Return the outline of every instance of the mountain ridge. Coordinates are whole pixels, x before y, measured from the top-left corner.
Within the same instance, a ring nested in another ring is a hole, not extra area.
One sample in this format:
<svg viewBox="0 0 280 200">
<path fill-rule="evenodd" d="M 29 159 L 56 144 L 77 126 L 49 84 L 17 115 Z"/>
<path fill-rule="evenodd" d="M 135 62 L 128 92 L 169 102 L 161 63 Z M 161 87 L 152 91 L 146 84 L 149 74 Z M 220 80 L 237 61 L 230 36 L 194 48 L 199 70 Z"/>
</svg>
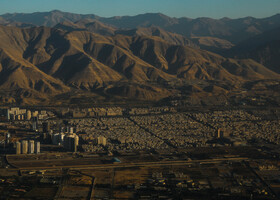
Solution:
<svg viewBox="0 0 280 200">
<path fill-rule="evenodd" d="M 188 46 L 175 45 L 158 37 L 150 36 L 128 36 L 122 35 L 104 36 L 86 31 L 73 31 L 69 32 L 46 27 L 18 28 L 14 27 L 0 26 L 0 75 L 1 79 L 0 88 L 4 91 L 14 90 L 22 92 L 22 98 L 46 99 L 76 90 L 82 93 L 117 96 L 126 98 L 150 100 L 158 100 L 178 93 L 177 89 L 166 89 L 164 85 L 177 82 L 192 81 L 216 81 L 227 82 L 231 84 L 244 83 L 251 80 L 280 79 L 280 75 L 269 70 L 262 65 L 250 59 L 229 59 L 213 53 Z M 209 92 L 209 89 L 203 89 L 194 91 Z M 213 86 L 215 92 L 219 86 Z M 218 89 L 218 93 L 225 89 Z"/>
<path fill-rule="evenodd" d="M 193 19 L 184 17 L 178 18 L 173 18 L 160 13 L 154 13 L 142 14 L 134 16 L 126 16 L 105 18 L 92 14 L 77 14 L 59 11 L 46 12 L 40 12 L 28 14 L 17 13 L 13 14 L 5 14 L 0 16 L 5 20 L 13 22 L 32 23 L 32 19 L 34 25 L 41 26 L 50 26 L 52 27 L 62 22 L 67 21 L 75 22 L 84 19 L 93 19 L 112 26 L 116 28 L 127 29 L 135 29 L 133 28 L 156 26 L 170 32 L 176 33 L 187 37 L 196 36 L 209 36 L 227 40 L 235 44 L 240 42 L 253 36 L 277 27 L 280 23 L 280 14 L 277 14 L 270 17 L 262 18 L 257 18 L 249 17 L 234 19 L 227 18 L 215 19 L 205 17 Z"/>
<path fill-rule="evenodd" d="M 82 98 L 87 101 L 122 100 L 158 101 L 164 99 L 186 96 L 196 99 L 221 96 L 236 95 L 233 91 L 241 93 L 245 91 L 251 92 L 264 82 L 263 87 L 274 88 L 275 81 L 280 80 L 278 68 L 278 54 L 279 44 L 274 41 L 279 41 L 277 20 L 280 15 L 276 15 L 269 18 L 259 19 L 250 17 L 235 20 L 224 18 L 218 20 L 207 18 L 192 19 L 188 18 L 173 18 L 157 13 L 138 15 L 138 22 L 131 16 L 104 18 L 94 15 L 78 15 L 57 11 L 50 13 L 36 13 L 19 22 L 13 19 L 22 17 L 22 14 L 10 14 L 5 17 L 0 16 L 0 67 L 0 99 L 9 102 L 13 101 L 26 104 L 48 104 L 56 99 L 58 103 L 75 101 Z M 239 51 L 244 49 L 243 56 L 238 55 L 224 56 L 214 52 L 224 52 L 236 49 Z M 120 23 L 125 23 L 127 19 L 134 23 L 134 28 L 129 28 L 128 22 L 124 28 Z M 40 15 L 44 18 L 38 17 L 35 25 L 28 22 L 36 15 Z M 239 38 L 239 42 L 233 38 Z M 154 16 L 151 21 L 150 16 Z"/>
<path fill-rule="evenodd" d="M 227 56 L 243 58 L 250 58 L 264 65 L 273 71 L 280 73 L 280 61 L 279 57 L 280 53 L 280 26 L 275 29 L 268 31 L 265 32 L 242 42 L 241 43 L 225 52 L 226 57 Z"/>
</svg>

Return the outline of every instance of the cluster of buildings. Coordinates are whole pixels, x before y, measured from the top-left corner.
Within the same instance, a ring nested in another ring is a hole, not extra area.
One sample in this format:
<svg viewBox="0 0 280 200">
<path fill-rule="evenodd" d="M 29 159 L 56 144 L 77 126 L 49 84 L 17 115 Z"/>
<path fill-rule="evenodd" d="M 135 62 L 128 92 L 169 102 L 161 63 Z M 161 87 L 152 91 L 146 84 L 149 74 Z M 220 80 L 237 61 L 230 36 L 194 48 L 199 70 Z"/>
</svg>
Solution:
<svg viewBox="0 0 280 200">
<path fill-rule="evenodd" d="M 29 118 L 30 121 L 31 118 L 31 112 L 29 111 L 27 115 L 27 111 L 26 109 L 14 108 L 10 108 L 12 109 L 7 109 L 7 120 L 24 120 L 28 118 Z"/>
<path fill-rule="evenodd" d="M 60 145 L 64 147 L 67 151 L 73 152 L 77 152 L 79 145 L 80 137 L 76 134 L 71 131 L 69 132 L 64 132 L 53 134 L 50 135 L 52 140 L 52 144 L 56 145 Z M 102 136 L 97 136 L 99 137 L 93 138 L 90 142 L 93 148 L 93 146 L 101 146 L 105 147 L 107 145 L 107 141 L 106 137 Z M 85 141 L 87 140 L 86 137 L 81 136 L 84 142 Z M 72 128 L 69 129 L 72 130 Z"/>
<path fill-rule="evenodd" d="M 68 122 L 75 126 L 78 132 L 87 133 L 80 136 L 84 142 L 83 147 L 83 151 L 94 151 L 103 150 L 103 145 L 97 145 L 96 147 L 95 139 L 101 136 L 105 137 L 107 139 L 106 143 L 106 147 L 109 151 L 118 150 L 145 150 L 174 148 L 176 147 L 181 148 L 187 147 L 210 146 L 213 145 L 206 142 L 215 138 L 220 139 L 228 136 L 228 132 L 222 129 L 212 129 L 207 126 L 197 122 L 190 118 L 186 115 L 181 113 L 173 113 L 169 114 L 148 115 L 125 117 L 105 117 L 88 119 L 73 119 Z"/>
<path fill-rule="evenodd" d="M 79 146 L 79 136 L 74 133 L 58 133 L 51 135 L 52 139 L 52 143 L 55 145 L 63 145 L 64 148 L 69 151 L 73 152 L 77 152 L 78 144 Z"/>
<path fill-rule="evenodd" d="M 242 141 L 242 143 L 253 140 L 262 142 L 264 141 L 275 144 L 280 144 L 280 119 L 266 119 L 267 113 L 262 113 L 261 111 L 257 111 L 258 115 L 241 110 L 233 110 L 231 111 L 216 111 L 204 113 L 196 113 L 192 115 L 199 121 L 210 124 L 212 127 L 216 128 L 220 127 L 225 130 L 240 141 Z"/>
<path fill-rule="evenodd" d="M 58 112 L 60 116 L 69 116 L 74 118 L 93 117 L 117 116 L 130 115 L 139 115 L 154 114 L 158 114 L 168 112 L 175 112 L 175 109 L 171 107 L 160 107 L 140 108 L 132 108 L 112 107 L 108 107 L 104 108 L 100 107 L 95 107 L 97 108 L 77 108 L 73 109 L 67 108 L 62 109 Z"/>
<path fill-rule="evenodd" d="M 39 154 L 40 152 L 40 143 L 39 141 L 29 140 L 24 140 L 16 142 L 16 154 Z"/>
<path fill-rule="evenodd" d="M 265 141 L 276 144 L 280 144 L 280 121 L 276 119 L 268 120 L 246 111 L 240 110 L 198 112 L 176 112 L 171 108 L 166 107 L 144 108 L 127 108 L 112 107 L 110 108 L 101 108 L 67 109 L 64 113 L 82 112 L 89 116 L 91 112 L 95 114 L 91 117 L 74 118 L 70 117 L 66 120 L 60 119 L 56 119 L 24 121 L 14 121 L 13 124 L 23 127 L 32 126 L 33 130 L 43 134 L 48 144 L 60 145 L 69 151 L 75 152 L 79 149 L 86 152 L 110 151 L 127 150 L 162 150 L 170 148 L 204 147 L 227 146 L 240 146 L 249 144 L 253 140 Z M 12 108 L 8 110 L 10 116 L 27 115 L 28 119 L 39 115 L 46 114 L 45 111 L 32 111 L 16 108 Z"/>
<path fill-rule="evenodd" d="M 38 111 L 36 110 L 33 111 L 25 109 L 22 109 L 18 107 L 11 107 L 13 108 L 6 109 L 6 114 L 7 120 L 12 121 L 30 120 L 32 119 L 45 120 L 49 118 L 49 117 L 55 115 L 51 112 L 49 112 L 45 110 Z"/>
<path fill-rule="evenodd" d="M 96 138 L 95 141 L 96 145 L 101 145 L 106 146 L 107 142 L 107 139 L 105 137 L 101 136 L 100 136 Z"/>
<path fill-rule="evenodd" d="M 99 136 L 95 138 L 86 136 L 87 135 L 84 135 L 80 136 L 83 141 L 84 141 L 82 145 L 81 144 L 81 149 L 85 152 L 96 152 L 106 150 L 103 148 L 107 147 L 107 138 L 103 136 Z"/>
<path fill-rule="evenodd" d="M 277 144 L 280 140 L 280 122 L 272 120 L 264 120 L 259 117 L 244 111 L 236 110 L 230 111 L 199 112 L 193 113 L 184 112 L 143 115 L 132 115 L 127 117 L 123 116 L 74 119 L 69 120 L 69 123 L 76 127 L 77 133 L 86 133 L 81 136 L 83 139 L 83 150 L 92 152 L 105 150 L 102 145 L 95 145 L 94 140 L 101 135 L 107 138 L 106 149 L 110 151 L 117 150 L 143 150 L 194 147 L 236 146 L 242 146 L 247 145 L 249 140 L 255 138 Z"/>
</svg>

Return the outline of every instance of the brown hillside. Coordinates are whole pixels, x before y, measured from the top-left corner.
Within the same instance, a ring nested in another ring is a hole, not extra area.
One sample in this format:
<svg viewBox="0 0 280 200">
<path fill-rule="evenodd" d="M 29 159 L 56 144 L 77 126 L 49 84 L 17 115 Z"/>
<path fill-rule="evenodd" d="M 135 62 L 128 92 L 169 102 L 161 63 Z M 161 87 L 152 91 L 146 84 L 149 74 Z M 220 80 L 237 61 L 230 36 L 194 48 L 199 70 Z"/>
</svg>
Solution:
<svg viewBox="0 0 280 200">
<path fill-rule="evenodd" d="M 40 27 L 26 28 L 20 28 L 0 26 L 0 88 L 7 90 L 16 90 L 27 91 L 34 96 L 60 94 L 68 91 L 72 88 L 89 91 L 97 91 L 101 93 L 137 99 L 157 100 L 173 94 L 172 90 L 164 89 L 163 85 L 174 81 L 187 80 L 225 81 L 230 83 L 243 82 L 249 80 L 272 79 L 279 79 L 280 75 L 269 70 L 262 65 L 252 60 L 243 60 L 227 59 L 216 54 L 186 46 L 174 45 L 158 37 L 150 36 L 126 36 L 122 35 L 110 36 L 103 36 L 85 31 L 74 31 L 68 32 L 56 29 Z M 125 82 L 126 85 L 119 86 L 119 82 Z M 214 92 L 219 91 L 214 88 Z M 110 84 L 111 88 L 107 89 Z"/>
</svg>

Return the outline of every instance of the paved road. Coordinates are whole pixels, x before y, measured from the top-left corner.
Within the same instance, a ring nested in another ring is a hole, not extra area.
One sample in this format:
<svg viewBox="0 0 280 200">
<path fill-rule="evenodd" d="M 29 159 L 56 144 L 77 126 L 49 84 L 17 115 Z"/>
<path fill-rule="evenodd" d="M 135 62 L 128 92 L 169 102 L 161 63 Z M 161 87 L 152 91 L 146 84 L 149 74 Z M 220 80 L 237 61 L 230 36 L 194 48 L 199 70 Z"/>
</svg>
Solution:
<svg viewBox="0 0 280 200">
<path fill-rule="evenodd" d="M 106 164 L 88 165 L 79 165 L 67 166 L 70 170 L 81 169 L 106 169 L 119 168 L 140 167 L 150 167 L 159 166 L 182 165 L 186 165 L 194 163 L 206 164 L 209 163 L 218 163 L 226 161 L 238 162 L 248 160 L 248 158 L 244 157 L 239 157 L 237 158 L 227 158 L 213 159 L 197 160 L 187 161 L 183 160 L 173 161 L 166 161 L 150 162 L 146 162 L 126 163 Z M 18 168 L 21 170 L 49 170 L 54 170 L 61 169 L 66 166 L 52 166 L 48 167 L 43 166 L 39 167 L 30 167 Z"/>
<path fill-rule="evenodd" d="M 54 198 L 54 200 L 59 199 L 63 191 L 63 187 L 67 185 L 68 179 L 68 169 L 64 169 L 63 171 L 63 175 L 61 180 L 56 194 Z"/>
</svg>

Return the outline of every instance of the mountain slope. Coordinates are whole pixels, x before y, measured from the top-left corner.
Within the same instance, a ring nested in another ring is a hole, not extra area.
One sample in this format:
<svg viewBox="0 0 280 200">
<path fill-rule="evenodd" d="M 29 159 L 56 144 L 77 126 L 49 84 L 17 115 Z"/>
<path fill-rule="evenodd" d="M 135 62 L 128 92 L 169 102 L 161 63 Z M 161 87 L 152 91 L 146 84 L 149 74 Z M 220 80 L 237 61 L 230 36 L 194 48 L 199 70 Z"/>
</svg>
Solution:
<svg viewBox="0 0 280 200">
<path fill-rule="evenodd" d="M 7 51 L 22 62 L 27 64 L 31 63 L 44 72 L 68 83 L 71 79 L 75 77 L 75 73 L 79 73 L 84 70 L 91 71 L 87 68 L 95 68 L 92 73 L 100 72 L 95 77 L 99 76 L 106 82 L 110 80 L 117 81 L 122 78 L 140 82 L 165 80 L 165 82 L 177 77 L 184 77 L 190 79 L 200 78 L 213 79 L 226 79 L 231 80 L 239 76 L 244 79 L 258 78 L 258 76 L 247 76 L 240 74 L 228 74 L 223 65 L 226 59 L 216 54 L 184 46 L 173 45 L 159 38 L 143 36 L 138 36 L 132 37 L 120 35 L 110 37 L 106 37 L 84 31 L 65 32 L 54 29 L 40 27 L 38 28 L 23 29 L 2 27 L 1 32 L 1 47 Z M 192 70 L 197 71 L 196 75 L 191 75 Z M 105 74 L 112 74 L 112 76 L 106 78 Z M 268 73 L 263 76 L 275 76 Z M 261 65 L 256 65 L 256 69 L 262 67 Z M 235 62 L 233 59 L 227 62 Z M 108 73 L 107 70 L 113 70 Z M 89 74 L 85 73 L 86 77 Z M 249 62 L 250 66 L 253 64 Z"/>
<path fill-rule="evenodd" d="M 169 43 L 177 45 L 186 45 L 195 47 L 199 47 L 196 45 L 189 39 L 181 35 L 174 33 L 169 32 L 162 29 L 158 27 L 150 27 L 131 29 L 118 29 L 114 27 L 104 24 L 96 20 L 86 19 L 83 20 L 80 20 L 74 23 L 72 22 L 67 21 L 57 24 L 54 28 L 67 31 L 87 31 L 105 36 L 112 36 L 120 34 L 122 35 L 131 36 L 153 36 L 158 37 L 164 40 Z"/>
<path fill-rule="evenodd" d="M 162 29 L 158 27 L 148 27 L 144 28 L 140 28 L 127 30 L 120 30 L 116 31 L 116 34 L 121 34 L 131 36 L 153 36 L 158 37 L 162 39 L 171 44 L 179 45 L 197 47 L 191 40 L 181 35 L 174 33 L 169 32 Z"/>
<path fill-rule="evenodd" d="M 235 44 L 256 35 L 269 30 L 275 28 L 280 25 L 280 14 L 271 17 L 260 19 L 255 18 L 251 17 L 247 17 L 238 19 L 234 19 L 224 18 L 219 20 L 208 18 L 199 18 L 195 19 L 185 18 L 171 18 L 165 15 L 159 13 L 157 14 L 146 14 L 134 16 L 117 17 L 109 18 L 100 18 L 99 21 L 121 28 L 126 28 L 149 27 L 154 26 L 159 27 L 167 31 L 172 32 L 183 35 L 188 37 L 195 36 L 203 36 L 214 37 L 227 40 Z"/>
<path fill-rule="evenodd" d="M 75 22 L 66 21 L 59 23 L 53 27 L 55 28 L 68 31 L 72 31 L 76 30 L 77 31 L 81 30 L 88 31 L 106 36 L 110 36 L 115 35 L 115 32 L 117 29 L 111 26 L 106 25 L 96 20 L 88 19 L 83 19 L 73 23 Z"/>
<path fill-rule="evenodd" d="M 280 57 L 279 59 L 280 51 L 280 40 L 275 40 L 277 41 L 272 41 L 268 42 L 265 44 L 261 45 L 252 51 L 246 54 L 246 56 L 253 59 L 269 68 L 271 70 L 280 74 Z"/>
<path fill-rule="evenodd" d="M 23 13 L 5 14 L 1 16 L 1 17 L 7 21 L 12 22 L 16 21 L 17 22 L 28 23 L 33 24 L 37 26 L 47 26 L 51 27 L 56 25 L 57 24 L 65 21 L 69 21 L 74 22 L 82 19 L 86 19 L 88 18 L 92 19 L 99 18 L 95 15 L 83 15 L 65 12 L 62 12 L 58 10 L 54 10 L 49 12 L 44 12 L 26 13 L 28 14 Z"/>
<path fill-rule="evenodd" d="M 55 10 L 55 11 L 39 13 L 24 14 L 20 13 L 1 15 L 3 21 L 29 23 L 39 26 L 48 26 L 52 27 L 63 22 L 75 22 L 86 19 L 96 20 L 119 29 L 131 29 L 153 27 L 158 27 L 167 31 L 185 36 L 186 37 L 199 36 L 199 37 L 203 36 L 212 37 L 223 39 L 235 44 L 249 38 L 280 26 L 280 14 L 271 17 L 259 19 L 251 17 L 247 17 L 238 19 L 234 19 L 224 18 L 220 19 L 202 18 L 193 19 L 182 17 L 184 18 L 172 18 L 160 13 L 150 13 L 133 16 L 129 16 L 105 18 L 94 15 L 83 15 L 64 12 Z"/>
<path fill-rule="evenodd" d="M 186 46 L 174 45 L 156 36 L 127 36 L 123 35 L 105 36 L 84 31 L 64 31 L 52 28 L 41 27 L 23 28 L 0 26 L 0 89 L 7 91 L 20 91 L 22 95 L 44 98 L 65 93 L 71 97 L 70 89 L 87 94 L 95 92 L 106 97 L 116 96 L 135 99 L 158 100 L 179 92 L 177 88 L 165 89 L 166 84 L 188 81 L 221 81 L 233 85 L 237 83 L 243 83 L 250 80 L 275 79 L 280 79 L 279 75 L 267 69 L 262 65 L 252 60 L 228 59 L 210 52 Z M 220 89 L 219 93 L 224 90 Z"/>
<path fill-rule="evenodd" d="M 1 67 L 0 74 L 0 88 L 9 90 L 22 89 L 28 90 L 31 92 L 37 92 L 48 95 L 52 95 L 60 93 L 69 91 L 69 88 L 61 82 L 37 69 L 35 66 L 30 63 L 22 62 L 18 59 L 14 59 L 14 57 L 8 54 L 8 53 L 1 49 L 0 52 Z"/>
<path fill-rule="evenodd" d="M 278 73 L 280 73 L 280 57 L 279 59 L 280 51 L 280 27 L 277 28 L 269 31 L 268 31 L 256 36 L 242 42 L 238 45 L 227 52 L 226 55 L 234 57 L 245 58 L 251 58 L 264 65 L 270 69 Z"/>
<path fill-rule="evenodd" d="M 212 37 L 191 37 L 192 41 L 203 49 L 214 52 L 224 51 L 230 49 L 234 47 L 234 44 L 226 40 L 218 38 Z"/>
</svg>

